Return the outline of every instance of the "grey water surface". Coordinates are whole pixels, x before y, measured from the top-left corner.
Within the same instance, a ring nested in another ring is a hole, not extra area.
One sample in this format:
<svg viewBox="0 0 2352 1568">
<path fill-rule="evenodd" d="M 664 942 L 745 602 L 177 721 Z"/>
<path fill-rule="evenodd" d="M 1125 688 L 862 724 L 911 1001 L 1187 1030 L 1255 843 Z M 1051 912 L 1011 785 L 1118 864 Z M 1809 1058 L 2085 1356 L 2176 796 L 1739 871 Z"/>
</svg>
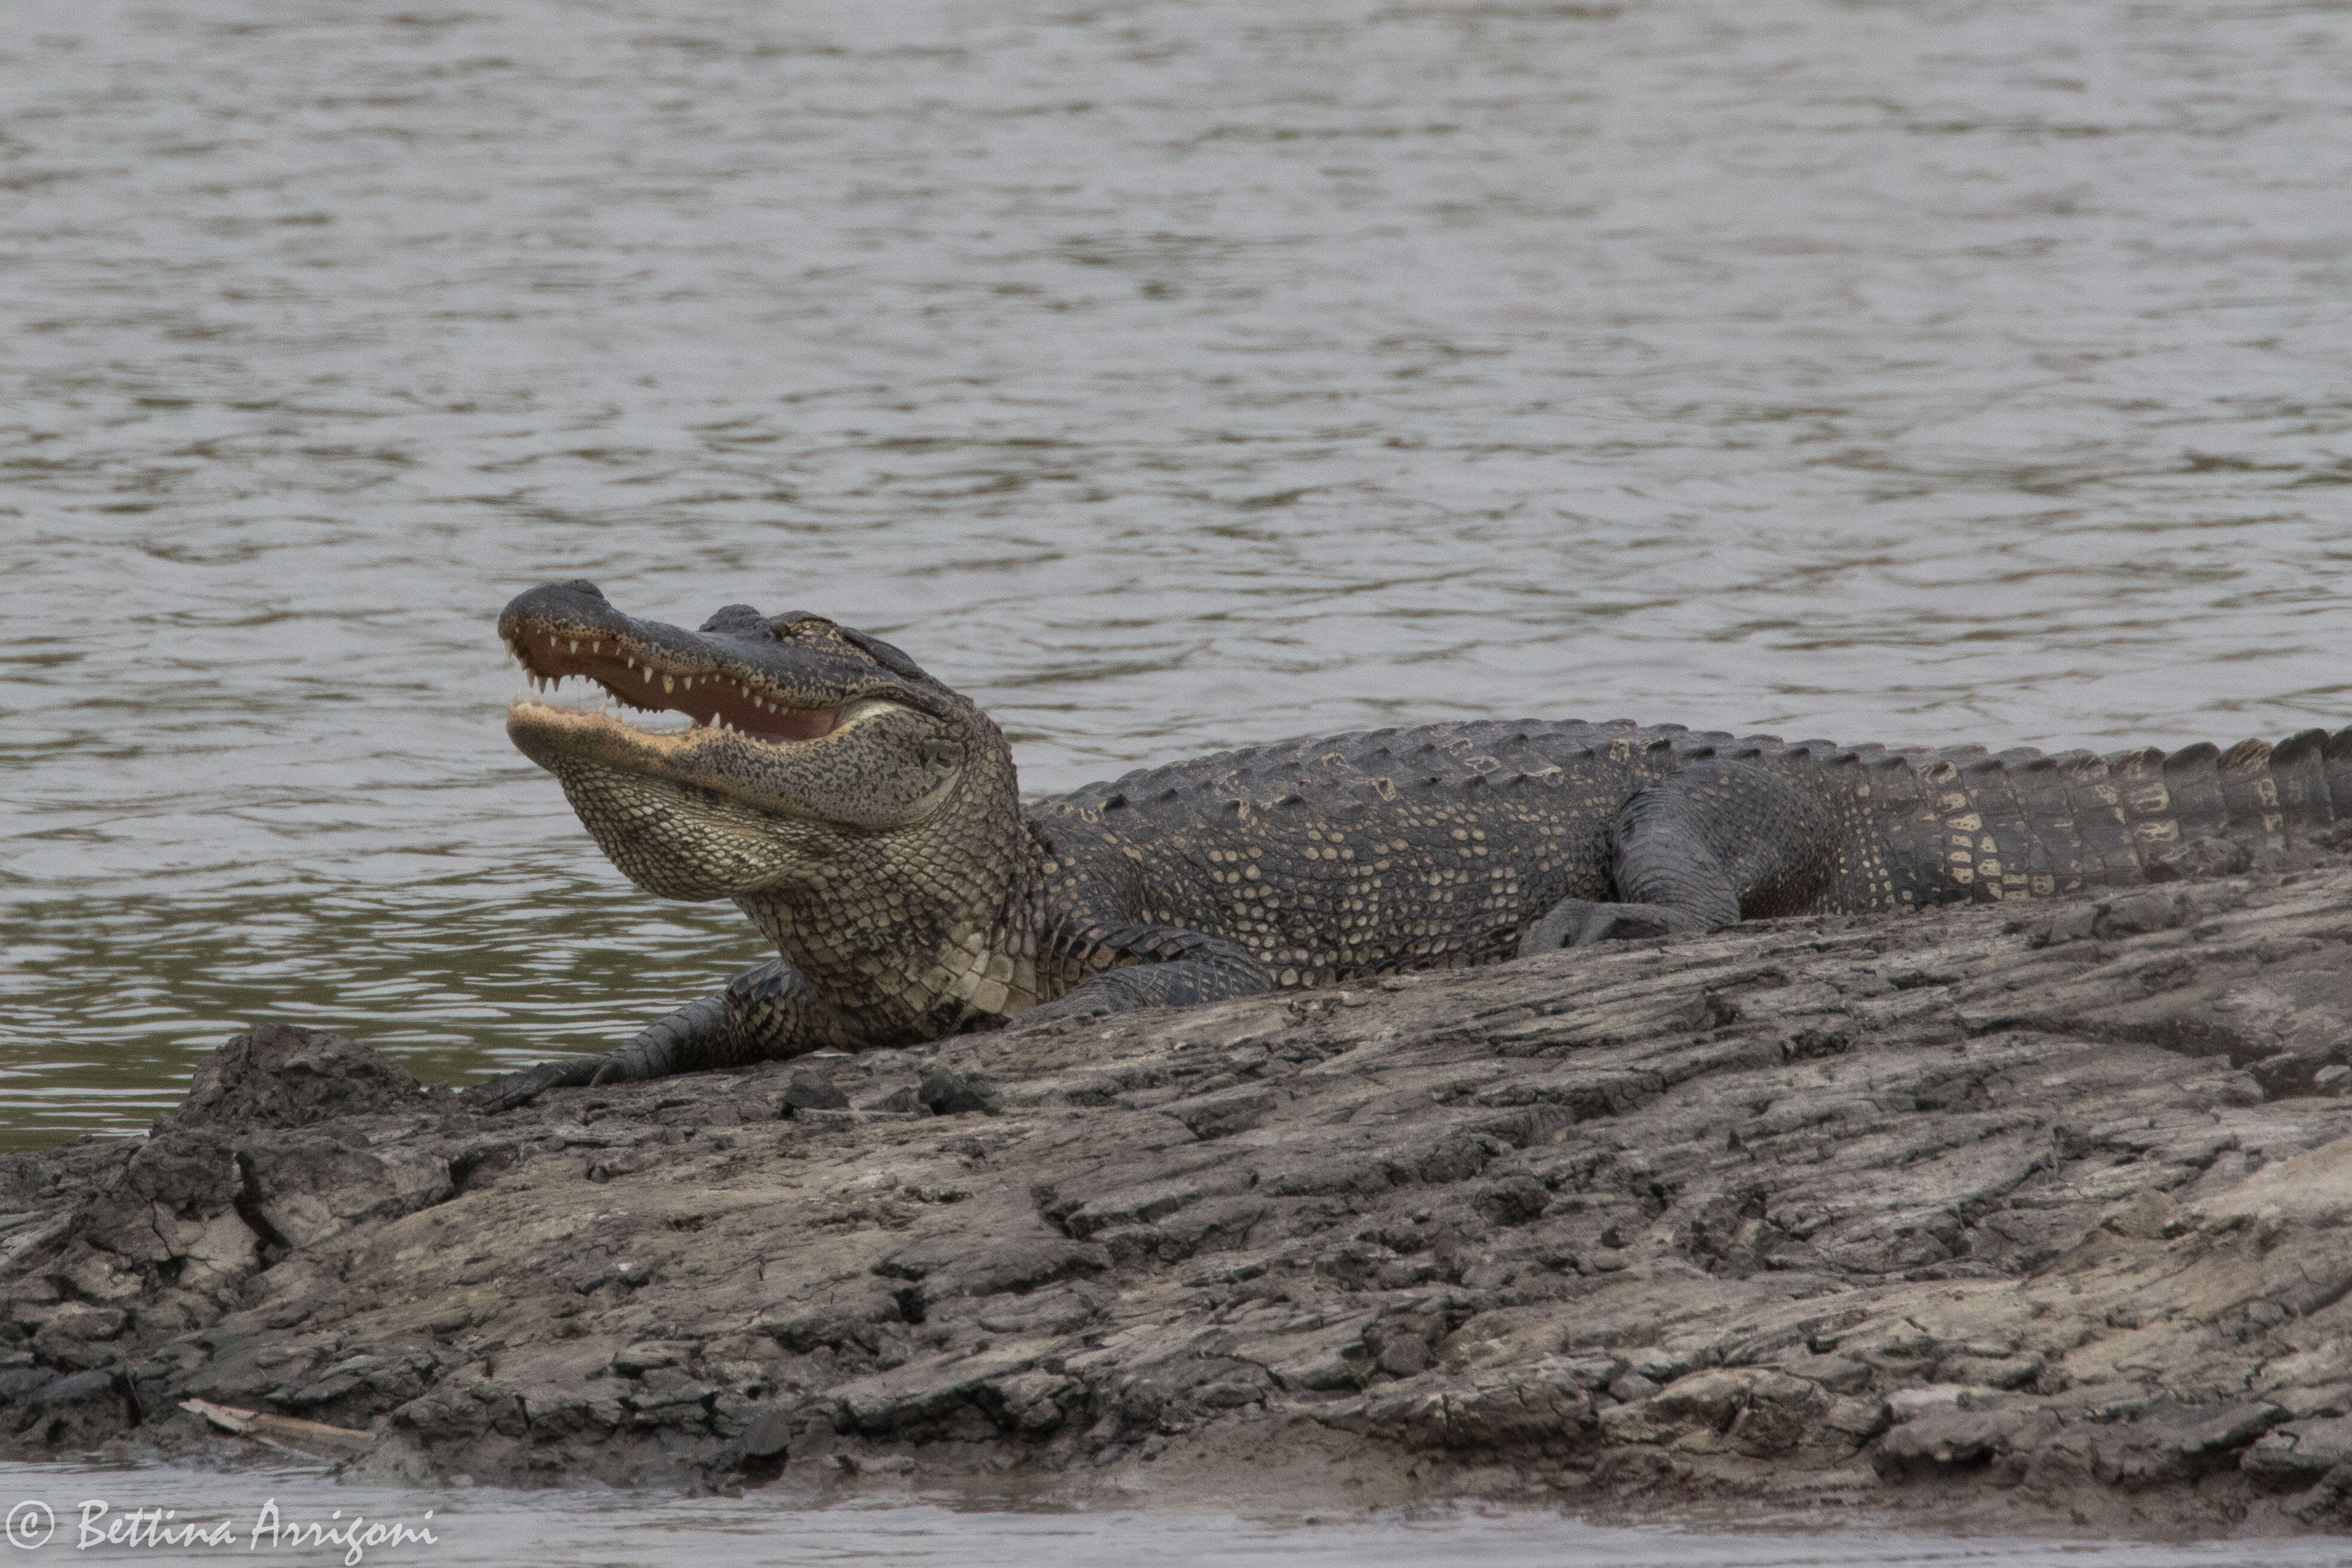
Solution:
<svg viewBox="0 0 2352 1568">
<path fill-rule="evenodd" d="M 0 40 L 0 1142 L 136 1128 L 175 1097 L 195 1055 L 264 1016 L 342 1027 L 445 1080 L 605 1043 L 761 956 L 731 909 L 656 904 L 629 890 L 499 729 L 514 685 L 490 626 L 503 599 L 541 578 L 590 576 L 633 612 L 691 624 L 726 602 L 820 610 L 891 637 L 996 713 L 1039 791 L 1238 742 L 1455 715 L 1636 718 L 1855 741 L 2112 743 L 2271 735 L 2352 719 L 2340 599 L 2352 561 L 2352 13 L 2339 4 L 2060 0 L 902 0 L 864 6 L 729 0 L 8 0 Z"/>
<path fill-rule="evenodd" d="M 814 1568 L 835 1564 L 936 1565 L 950 1568 L 2340 1568 L 2352 1562 L 2352 1542 L 2321 1540 L 2164 1543 L 1931 1536 L 1885 1531 L 1727 1531 L 1595 1525 L 1545 1510 L 1455 1506 L 1330 1518 L 1129 1510 L 975 1510 L 946 1499 L 873 1500 L 814 1510 L 782 1506 L 755 1492 L 740 1499 L 650 1497 L 605 1491 L 416 1490 L 338 1484 L 300 1469 L 231 1471 L 0 1464 L 0 1505 L 28 1568 L 46 1563 L 254 1563 L 424 1564 L 447 1568 Z M 311 1531 L 356 1532 L 360 1552 L 315 1534 Z M 193 1527 L 204 1537 L 158 1541 L 163 1531 Z M 367 1544 L 371 1524 L 387 1544 Z"/>
</svg>

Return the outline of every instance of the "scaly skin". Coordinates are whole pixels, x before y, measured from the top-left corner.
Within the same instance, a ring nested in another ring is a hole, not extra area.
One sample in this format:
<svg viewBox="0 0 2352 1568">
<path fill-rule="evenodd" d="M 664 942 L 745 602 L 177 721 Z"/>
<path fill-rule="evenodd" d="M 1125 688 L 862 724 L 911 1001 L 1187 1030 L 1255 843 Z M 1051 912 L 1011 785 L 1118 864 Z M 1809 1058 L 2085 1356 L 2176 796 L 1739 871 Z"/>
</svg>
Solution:
<svg viewBox="0 0 2352 1568">
<path fill-rule="evenodd" d="M 572 1058 L 495 1081 L 491 1098 L 517 1104 L 551 1085 L 644 1078 L 834 1048 L 905 1045 L 1034 1016 L 1075 1016 L 1501 960 L 1560 944 L 1717 928 L 1742 919 L 1992 900 L 2138 883 L 2154 855 L 2202 833 L 2279 848 L 2333 821 L 2336 793 L 2352 805 L 2352 730 L 2170 753 L 1857 748 L 1618 723 L 1477 721 L 1287 742 L 1162 766 L 1022 807 L 1009 747 L 989 718 L 893 647 L 816 616 L 724 609 L 695 634 L 621 616 L 587 583 L 534 588 L 507 606 L 499 629 L 535 679 L 585 676 L 634 706 L 693 713 L 698 727 L 667 737 L 600 715 L 523 700 L 508 719 L 515 744 L 557 776 L 589 831 L 630 879 L 662 897 L 733 900 L 781 955 L 602 1057 Z"/>
</svg>

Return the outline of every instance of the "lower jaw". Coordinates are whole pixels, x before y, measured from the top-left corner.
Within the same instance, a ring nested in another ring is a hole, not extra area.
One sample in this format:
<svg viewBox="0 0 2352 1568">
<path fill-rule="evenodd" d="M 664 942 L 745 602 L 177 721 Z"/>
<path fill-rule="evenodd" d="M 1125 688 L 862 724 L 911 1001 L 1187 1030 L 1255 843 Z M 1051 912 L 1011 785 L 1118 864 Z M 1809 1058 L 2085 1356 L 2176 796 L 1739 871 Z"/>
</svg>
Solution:
<svg viewBox="0 0 2352 1568">
<path fill-rule="evenodd" d="M 699 800 L 725 799 L 737 809 L 763 814 L 789 808 L 743 793 L 742 767 L 729 769 L 727 752 L 737 763 L 756 763 L 757 756 L 742 749 L 758 744 L 730 731 L 704 727 L 673 732 L 644 731 L 608 718 L 535 705 L 509 711 L 507 727 L 509 741 L 532 762 L 570 784 L 571 776 L 593 771 L 639 778 L 673 790 L 691 792 Z"/>
<path fill-rule="evenodd" d="M 613 719 L 606 704 L 617 703 L 624 711 L 617 721 L 636 729 L 626 716 L 633 713 L 688 720 L 693 727 L 736 731 L 765 743 L 787 744 L 820 739 L 839 726 L 848 709 L 843 704 L 814 708 L 796 708 L 718 677 L 683 678 L 676 683 L 665 677 L 658 691 L 649 683 L 643 689 L 619 671 L 576 668 L 548 675 L 524 664 L 530 686 L 557 700 L 539 700 L 528 692 L 519 693 L 514 706 Z M 577 678 L 583 684 L 572 693 L 584 700 L 580 707 L 564 705 L 565 681 Z M 646 730 L 640 732 L 659 735 L 673 731 Z"/>
<path fill-rule="evenodd" d="M 643 891 L 663 898 L 701 902 L 750 896 L 791 876 L 803 857 L 795 850 L 792 822 L 756 805 L 658 769 L 626 765 L 598 758 L 564 755 L 538 760 L 556 777 L 576 816 L 608 859 Z"/>
<path fill-rule="evenodd" d="M 520 724 L 615 736 L 656 749 L 726 734 L 753 745 L 782 748 L 824 738 L 839 728 L 839 709 L 811 715 L 806 736 L 748 729 L 718 717 L 707 721 L 697 718 L 674 729 L 652 729 L 601 709 L 583 709 L 520 699 L 509 704 L 507 715 L 509 730 Z"/>
</svg>

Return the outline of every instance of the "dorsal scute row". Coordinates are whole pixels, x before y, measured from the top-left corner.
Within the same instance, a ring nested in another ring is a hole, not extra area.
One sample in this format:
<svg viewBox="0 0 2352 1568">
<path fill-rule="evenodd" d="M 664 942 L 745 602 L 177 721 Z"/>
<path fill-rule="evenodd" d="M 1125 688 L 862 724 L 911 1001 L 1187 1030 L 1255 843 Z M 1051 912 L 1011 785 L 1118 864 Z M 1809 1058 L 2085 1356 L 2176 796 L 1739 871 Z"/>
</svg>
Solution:
<svg viewBox="0 0 2352 1568">
<path fill-rule="evenodd" d="M 2137 868 L 2152 846 L 2221 830 L 2265 844 L 2334 822 L 2339 799 L 2352 816 L 2352 729 L 2304 731 L 2273 743 L 2252 739 L 2224 748 L 2202 742 L 2172 749 L 2132 745 L 2102 754 L 2079 747 L 2048 753 L 2032 747 L 1841 745 L 1837 742 L 1612 721 L 1481 721 L 1360 731 L 1251 746 L 1131 773 L 1061 796 L 1069 805 L 1109 812 L 1185 797 L 1280 804 L 1313 798 L 1368 799 L 1381 790 L 1511 787 L 1556 766 L 1631 755 L 1672 765 L 1709 758 L 1854 776 L 1843 788 L 1861 791 L 1869 778 L 1890 779 L 1875 795 L 1888 804 L 1916 799 L 1919 813 L 1943 811 L 1941 792 L 1962 786 L 2016 833 L 2043 842 L 2075 839 L 2087 869 L 2110 861 Z"/>
<path fill-rule="evenodd" d="M 1457 758 L 1491 757 L 1505 769 L 1533 773 L 1561 763 L 1589 759 L 1604 747 L 1628 743 L 1643 752 L 1661 747 L 1682 758 L 1748 744 L 1780 745 L 1777 737 L 1736 738 L 1726 732 L 1697 732 L 1680 726 L 1639 727 L 1628 720 L 1597 723 L 1571 721 L 1483 721 L 1346 732 L 1245 747 L 1128 773 L 1111 781 L 1087 784 L 1057 798 L 1076 806 L 1116 810 L 1161 795 L 1169 789 L 1260 795 L 1278 784 L 1349 775 L 1391 777 L 1398 784 L 1460 773 Z"/>
</svg>

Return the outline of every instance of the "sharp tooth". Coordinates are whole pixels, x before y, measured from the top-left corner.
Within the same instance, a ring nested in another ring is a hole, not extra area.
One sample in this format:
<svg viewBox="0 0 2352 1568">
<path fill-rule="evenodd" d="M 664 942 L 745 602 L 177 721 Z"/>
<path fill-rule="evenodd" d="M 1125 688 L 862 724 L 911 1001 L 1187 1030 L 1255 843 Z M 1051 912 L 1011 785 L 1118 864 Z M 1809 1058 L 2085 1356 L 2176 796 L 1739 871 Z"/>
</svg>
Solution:
<svg viewBox="0 0 2352 1568">
<path fill-rule="evenodd" d="M 634 671 L 635 668 L 633 656 L 626 658 L 626 668 L 628 671 Z"/>
<path fill-rule="evenodd" d="M 592 653 L 601 654 L 601 641 L 595 640 L 592 640 L 591 647 Z"/>
<path fill-rule="evenodd" d="M 666 693 L 671 692 L 675 687 L 675 680 L 671 678 L 664 677 L 663 681 L 663 689 Z"/>
<path fill-rule="evenodd" d="M 575 655 L 579 647 L 579 638 L 569 639 L 569 650 Z"/>
</svg>

